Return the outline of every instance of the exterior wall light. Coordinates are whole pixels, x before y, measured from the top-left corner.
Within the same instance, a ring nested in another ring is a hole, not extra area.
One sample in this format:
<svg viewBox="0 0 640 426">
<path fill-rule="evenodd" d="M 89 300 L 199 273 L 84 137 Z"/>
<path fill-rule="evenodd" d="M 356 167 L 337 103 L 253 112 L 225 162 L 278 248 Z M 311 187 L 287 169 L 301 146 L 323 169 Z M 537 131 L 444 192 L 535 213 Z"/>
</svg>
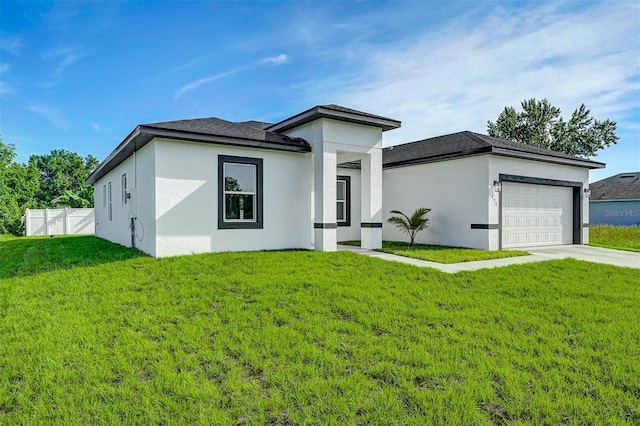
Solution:
<svg viewBox="0 0 640 426">
<path fill-rule="evenodd" d="M 588 188 L 584 188 L 583 192 L 584 192 L 585 197 L 589 198 L 591 195 L 591 190 Z"/>
<path fill-rule="evenodd" d="M 501 182 L 496 180 L 496 181 L 493 182 L 493 188 L 495 192 L 501 192 L 502 190 L 502 186 Z"/>
</svg>

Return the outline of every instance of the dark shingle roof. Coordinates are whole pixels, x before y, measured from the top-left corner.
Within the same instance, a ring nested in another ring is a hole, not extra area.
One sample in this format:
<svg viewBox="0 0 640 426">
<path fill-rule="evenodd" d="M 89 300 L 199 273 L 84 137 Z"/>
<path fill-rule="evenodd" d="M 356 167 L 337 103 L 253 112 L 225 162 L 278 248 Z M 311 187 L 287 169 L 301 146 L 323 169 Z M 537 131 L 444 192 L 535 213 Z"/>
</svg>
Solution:
<svg viewBox="0 0 640 426">
<path fill-rule="evenodd" d="M 604 164 L 591 161 L 587 159 L 532 146 L 504 139 L 497 138 L 468 131 L 451 134 L 385 148 L 383 152 L 383 167 L 396 167 L 429 162 L 433 162 L 472 155 L 487 153 L 553 162 L 578 165 L 583 167 L 596 168 L 604 167 Z"/>
<path fill-rule="evenodd" d="M 236 122 L 238 124 L 245 125 L 262 130 L 264 130 L 273 125 L 273 123 L 270 123 L 253 120 L 248 120 L 250 121 Z"/>
<path fill-rule="evenodd" d="M 640 199 L 640 172 L 632 172 L 630 173 L 622 173 L 590 184 L 590 189 L 591 193 L 590 200 L 635 200 Z"/>
<path fill-rule="evenodd" d="M 274 124 L 267 129 L 278 132 L 282 132 L 321 118 L 326 118 L 346 122 L 378 127 L 385 131 L 395 129 L 401 127 L 401 122 L 397 120 L 356 110 L 339 106 L 334 104 L 327 105 L 318 105 L 300 113 Z"/>
<path fill-rule="evenodd" d="M 311 147 L 304 139 L 291 137 L 259 128 L 268 123 L 255 122 L 235 123 L 212 117 L 207 118 L 170 121 L 138 125 L 94 171 L 87 179 L 87 183 L 94 183 L 131 155 L 156 137 L 160 137 L 198 142 L 243 146 L 255 148 L 270 149 L 298 152 L 311 152 Z"/>
<path fill-rule="evenodd" d="M 221 136 L 246 140 L 261 141 L 285 145 L 309 146 L 307 142 L 300 138 L 294 138 L 281 134 L 260 129 L 257 121 L 241 123 L 232 122 L 213 117 L 208 118 L 181 120 L 153 123 L 140 125 L 146 128 L 163 129 L 202 135 Z"/>
<path fill-rule="evenodd" d="M 334 104 L 320 105 L 323 108 L 329 110 L 340 112 L 355 114 L 366 117 L 383 120 L 389 120 L 396 121 L 398 120 L 393 120 L 386 117 L 365 112 L 349 108 L 344 107 Z"/>
</svg>

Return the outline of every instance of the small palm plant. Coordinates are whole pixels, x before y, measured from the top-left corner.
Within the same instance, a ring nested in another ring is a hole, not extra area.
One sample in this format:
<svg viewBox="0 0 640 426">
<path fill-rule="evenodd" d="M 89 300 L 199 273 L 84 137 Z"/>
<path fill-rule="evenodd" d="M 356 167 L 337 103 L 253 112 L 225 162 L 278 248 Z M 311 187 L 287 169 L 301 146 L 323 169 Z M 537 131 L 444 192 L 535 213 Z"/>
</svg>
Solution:
<svg viewBox="0 0 640 426">
<path fill-rule="evenodd" d="M 395 214 L 398 216 L 393 216 L 387 219 L 387 222 L 393 224 L 403 232 L 407 233 L 410 238 L 410 249 L 414 244 L 415 236 L 420 231 L 427 229 L 429 224 L 429 218 L 425 216 L 432 210 L 425 207 L 419 207 L 410 217 L 398 210 L 391 210 L 390 214 Z"/>
</svg>

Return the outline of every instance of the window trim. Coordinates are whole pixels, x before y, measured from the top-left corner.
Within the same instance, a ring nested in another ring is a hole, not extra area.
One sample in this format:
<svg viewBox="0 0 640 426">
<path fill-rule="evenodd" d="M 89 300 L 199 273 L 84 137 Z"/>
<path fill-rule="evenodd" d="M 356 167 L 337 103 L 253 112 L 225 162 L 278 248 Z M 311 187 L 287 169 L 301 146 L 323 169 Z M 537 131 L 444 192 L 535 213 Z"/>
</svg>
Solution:
<svg viewBox="0 0 640 426">
<path fill-rule="evenodd" d="M 351 226 L 351 177 L 344 175 L 338 175 L 336 181 L 344 181 L 346 186 L 345 197 L 345 219 L 340 222 L 337 218 L 337 202 L 338 204 L 337 195 L 337 185 L 336 188 L 336 221 L 338 227 L 347 227 Z"/>
<path fill-rule="evenodd" d="M 125 173 L 121 175 L 121 181 L 122 199 L 122 203 L 123 205 L 127 204 L 127 174 Z"/>
<path fill-rule="evenodd" d="M 263 159 L 223 155 L 218 155 L 218 229 L 263 229 Z M 228 221 L 224 219 L 225 207 L 225 193 L 224 180 L 225 176 L 224 171 L 226 163 L 232 163 L 244 165 L 253 165 L 256 169 L 256 188 L 254 205 L 255 207 L 255 220 L 251 221 L 237 220 L 232 220 Z"/>
<path fill-rule="evenodd" d="M 112 183 L 108 181 L 108 220 L 111 221 L 113 220 L 112 195 Z"/>
</svg>

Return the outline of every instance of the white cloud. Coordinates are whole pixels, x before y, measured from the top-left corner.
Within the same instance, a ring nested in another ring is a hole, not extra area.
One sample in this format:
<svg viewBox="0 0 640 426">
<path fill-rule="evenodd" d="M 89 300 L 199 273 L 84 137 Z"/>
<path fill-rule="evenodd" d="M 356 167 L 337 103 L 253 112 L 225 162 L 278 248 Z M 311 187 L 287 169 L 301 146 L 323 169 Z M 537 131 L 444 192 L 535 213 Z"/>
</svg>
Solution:
<svg viewBox="0 0 640 426">
<path fill-rule="evenodd" d="M 53 78 L 59 78 L 67 68 L 68 68 L 78 60 L 85 56 L 88 54 L 74 47 L 64 47 L 57 49 L 46 51 L 41 54 L 41 58 L 46 61 L 55 61 L 56 64 L 54 69 Z"/>
<path fill-rule="evenodd" d="M 103 126 L 96 122 L 91 122 L 89 123 L 95 132 L 101 132 L 105 130 Z"/>
<path fill-rule="evenodd" d="M 19 55 L 22 47 L 22 42 L 20 38 L 16 36 L 10 36 L 3 32 L 0 35 L 0 49 L 8 52 L 14 55 Z"/>
<path fill-rule="evenodd" d="M 2 81 L 0 81 L 0 94 L 9 94 L 14 92 L 13 88 L 6 83 Z M 0 66 L 0 74 L 6 72 L 10 70 L 10 64 L 8 63 L 1 63 Z"/>
<path fill-rule="evenodd" d="M 174 95 L 174 100 L 176 100 L 184 94 L 195 89 L 204 84 L 230 76 L 247 70 L 256 68 L 267 65 L 271 65 L 278 66 L 287 63 L 289 57 L 285 54 L 281 54 L 277 56 L 264 58 L 254 63 L 237 68 L 221 73 L 196 80 L 187 84 L 176 91 Z"/>
<path fill-rule="evenodd" d="M 194 67 L 209 59 L 212 55 L 203 55 L 205 56 L 200 56 L 178 66 L 174 67 L 169 71 L 171 72 L 177 72 L 186 70 Z"/>
<path fill-rule="evenodd" d="M 524 98 L 546 98 L 568 115 L 583 102 L 599 118 L 637 107 L 639 84 L 638 44 L 628 42 L 636 39 L 640 26 L 637 19 L 639 6 L 634 3 L 597 4 L 579 11 L 565 12 L 558 4 L 543 4 L 538 7 L 515 14 L 496 7 L 486 19 L 475 26 L 463 25 L 466 18 L 462 17 L 437 31 L 429 30 L 408 45 L 372 47 L 360 78 L 326 95 L 341 104 L 402 120 L 403 127 L 384 136 L 387 143 L 394 144 L 464 130 L 486 132 L 486 120 L 494 120 L 505 106 L 518 106 Z"/>
<path fill-rule="evenodd" d="M 280 55 L 273 57 L 268 57 L 263 59 L 258 62 L 259 65 L 265 65 L 269 64 L 274 65 L 281 65 L 287 63 L 288 59 L 288 55 L 284 54 L 280 54 Z"/>
<path fill-rule="evenodd" d="M 1 81 L 0 82 L 0 94 L 9 94 L 14 92 L 13 88 Z"/>
<path fill-rule="evenodd" d="M 215 75 L 193 81 L 182 87 L 176 91 L 174 95 L 174 99 L 177 99 L 184 94 L 195 89 L 204 84 L 210 82 L 241 72 L 249 67 L 243 67 Z"/>
<path fill-rule="evenodd" d="M 27 110 L 44 118 L 51 122 L 52 125 L 57 128 L 63 130 L 69 130 L 71 127 L 69 123 L 63 116 L 57 108 L 52 107 L 39 104 L 31 104 L 26 107 Z"/>
</svg>

